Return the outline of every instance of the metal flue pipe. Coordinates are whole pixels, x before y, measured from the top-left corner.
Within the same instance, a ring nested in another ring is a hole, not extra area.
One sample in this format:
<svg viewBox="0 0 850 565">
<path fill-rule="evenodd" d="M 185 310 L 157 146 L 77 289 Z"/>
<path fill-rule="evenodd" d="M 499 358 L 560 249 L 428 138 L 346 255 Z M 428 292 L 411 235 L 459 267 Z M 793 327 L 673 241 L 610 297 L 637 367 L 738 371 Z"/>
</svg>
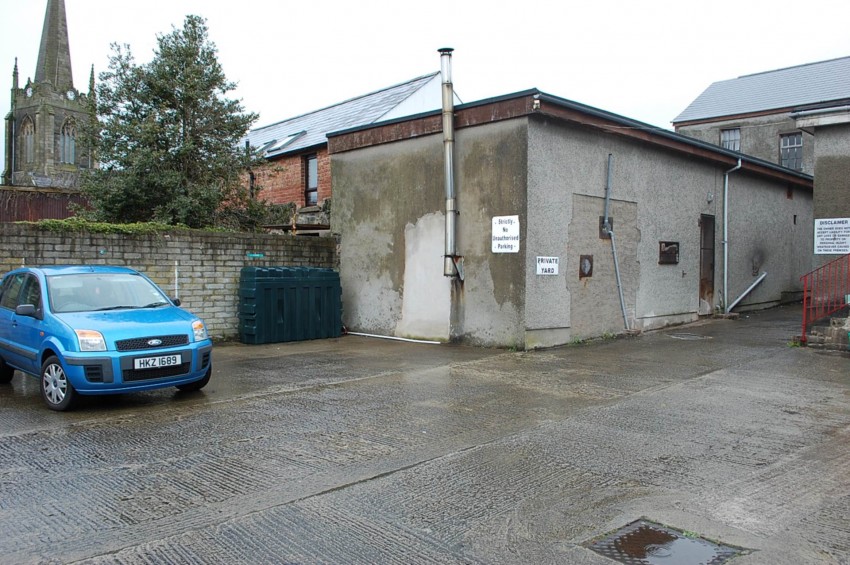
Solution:
<svg viewBox="0 0 850 565">
<path fill-rule="evenodd" d="M 459 275 L 455 262 L 457 255 L 456 242 L 458 214 L 454 184 L 454 169 L 453 165 L 454 149 L 454 126 L 453 122 L 454 106 L 454 98 L 451 71 L 451 60 L 452 48 L 442 48 L 438 50 L 441 56 L 442 100 L 442 119 L 444 154 L 445 197 L 445 235 L 444 276 L 453 277 Z"/>
</svg>

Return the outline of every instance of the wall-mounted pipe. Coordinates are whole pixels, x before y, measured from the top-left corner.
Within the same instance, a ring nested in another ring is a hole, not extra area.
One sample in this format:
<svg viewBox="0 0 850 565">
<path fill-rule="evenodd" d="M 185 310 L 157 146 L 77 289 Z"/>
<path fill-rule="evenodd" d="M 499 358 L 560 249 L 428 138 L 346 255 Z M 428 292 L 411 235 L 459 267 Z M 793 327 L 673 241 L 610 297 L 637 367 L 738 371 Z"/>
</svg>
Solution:
<svg viewBox="0 0 850 565">
<path fill-rule="evenodd" d="M 416 339 L 374 334 L 355 332 L 348 332 L 348 335 L 389 340 L 423 344 L 439 345 L 443 342 L 436 341 Z"/>
<path fill-rule="evenodd" d="M 766 271 L 760 275 L 758 279 L 751 284 L 739 297 L 730 304 L 727 310 L 727 314 L 730 311 L 744 298 L 758 285 L 766 278 L 767 274 Z"/>
<path fill-rule="evenodd" d="M 179 299 L 179 263 L 175 259 L 174 266 L 174 298 Z"/>
<path fill-rule="evenodd" d="M 611 187 L 611 178 L 613 166 L 613 155 L 609 153 L 606 180 L 603 226 L 603 231 L 610 236 L 615 269 L 616 281 L 624 324 L 626 331 L 630 330 L 622 286 L 614 232 L 610 225 L 609 218 L 609 210 Z"/>
<path fill-rule="evenodd" d="M 455 193 L 453 167 L 454 153 L 454 127 L 453 123 L 454 103 L 453 87 L 451 73 L 451 64 L 452 48 L 442 48 L 438 50 L 441 56 L 442 98 L 442 118 L 444 149 L 445 204 L 445 235 L 444 276 L 453 277 L 458 276 L 458 270 L 456 265 L 457 257 L 456 239 L 457 231 L 457 217 L 458 213 Z"/>
<path fill-rule="evenodd" d="M 723 239 L 722 243 L 723 247 L 723 294 L 722 298 L 724 305 L 724 313 L 729 313 L 730 310 L 728 296 L 728 263 L 729 259 L 728 246 L 728 236 L 729 238 L 728 223 L 729 193 L 728 187 L 729 175 L 734 172 L 740 169 L 742 165 L 742 161 L 740 157 L 736 166 L 728 170 L 724 173 L 723 214 Z"/>
</svg>

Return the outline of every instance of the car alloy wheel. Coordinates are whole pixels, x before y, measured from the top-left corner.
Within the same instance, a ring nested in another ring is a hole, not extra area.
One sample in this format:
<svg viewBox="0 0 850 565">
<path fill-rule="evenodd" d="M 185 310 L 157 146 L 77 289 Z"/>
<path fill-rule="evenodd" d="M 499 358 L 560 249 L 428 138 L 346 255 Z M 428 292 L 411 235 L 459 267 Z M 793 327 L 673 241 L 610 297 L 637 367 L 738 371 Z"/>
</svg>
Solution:
<svg viewBox="0 0 850 565">
<path fill-rule="evenodd" d="M 43 363 L 41 373 L 42 388 L 42 395 L 48 407 L 54 410 L 61 411 L 69 409 L 74 402 L 76 397 L 76 392 L 69 381 L 59 360 L 56 356 L 51 356 Z"/>
</svg>

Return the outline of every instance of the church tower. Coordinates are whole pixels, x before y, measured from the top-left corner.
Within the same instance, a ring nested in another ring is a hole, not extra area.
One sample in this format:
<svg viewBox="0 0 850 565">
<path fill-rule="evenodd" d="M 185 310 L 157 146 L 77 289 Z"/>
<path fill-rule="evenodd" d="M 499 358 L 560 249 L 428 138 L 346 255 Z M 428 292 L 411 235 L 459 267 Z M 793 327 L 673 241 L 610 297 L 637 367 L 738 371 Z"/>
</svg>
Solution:
<svg viewBox="0 0 850 565">
<path fill-rule="evenodd" d="M 48 0 L 35 75 L 20 88 L 17 59 L 14 66 L 11 93 L 11 110 L 6 117 L 6 131 L 5 164 L 2 181 L 4 185 L 72 189 L 77 187 L 81 171 L 95 166 L 91 152 L 85 145 L 83 133 L 93 118 L 93 69 L 88 94 L 81 93 L 74 87 L 64 0 Z"/>
</svg>

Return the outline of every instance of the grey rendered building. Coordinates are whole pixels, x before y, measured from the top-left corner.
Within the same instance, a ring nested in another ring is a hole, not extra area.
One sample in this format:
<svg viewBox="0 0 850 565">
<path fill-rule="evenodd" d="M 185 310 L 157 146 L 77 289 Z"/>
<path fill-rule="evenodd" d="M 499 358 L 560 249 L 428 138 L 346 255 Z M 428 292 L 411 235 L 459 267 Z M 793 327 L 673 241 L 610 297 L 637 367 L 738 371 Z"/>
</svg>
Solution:
<svg viewBox="0 0 850 565">
<path fill-rule="evenodd" d="M 796 124 L 796 114 L 800 112 L 817 112 L 827 108 L 850 105 L 850 57 L 844 57 L 748 75 L 713 83 L 672 121 L 676 132 L 810 174 L 814 174 L 815 150 L 813 130 Z"/>
<path fill-rule="evenodd" d="M 439 112 L 330 134 L 329 143 L 335 198 L 331 229 L 341 235 L 341 272 L 345 323 L 351 331 L 491 346 L 544 347 L 627 330 L 645 330 L 694 320 L 728 306 L 759 279 L 763 281 L 741 300 L 739 309 L 768 307 L 800 291 L 799 276 L 808 270 L 812 240 L 812 177 L 800 172 L 591 107 L 532 90 L 454 108 L 454 185 L 456 189 L 458 277 L 444 277 L 446 203 L 443 176 L 444 146 Z M 612 241 L 600 227 L 606 207 L 606 186 L 610 186 L 608 207 L 618 256 L 615 262 Z M 728 221 L 724 227 L 724 187 L 728 187 Z"/>
</svg>

